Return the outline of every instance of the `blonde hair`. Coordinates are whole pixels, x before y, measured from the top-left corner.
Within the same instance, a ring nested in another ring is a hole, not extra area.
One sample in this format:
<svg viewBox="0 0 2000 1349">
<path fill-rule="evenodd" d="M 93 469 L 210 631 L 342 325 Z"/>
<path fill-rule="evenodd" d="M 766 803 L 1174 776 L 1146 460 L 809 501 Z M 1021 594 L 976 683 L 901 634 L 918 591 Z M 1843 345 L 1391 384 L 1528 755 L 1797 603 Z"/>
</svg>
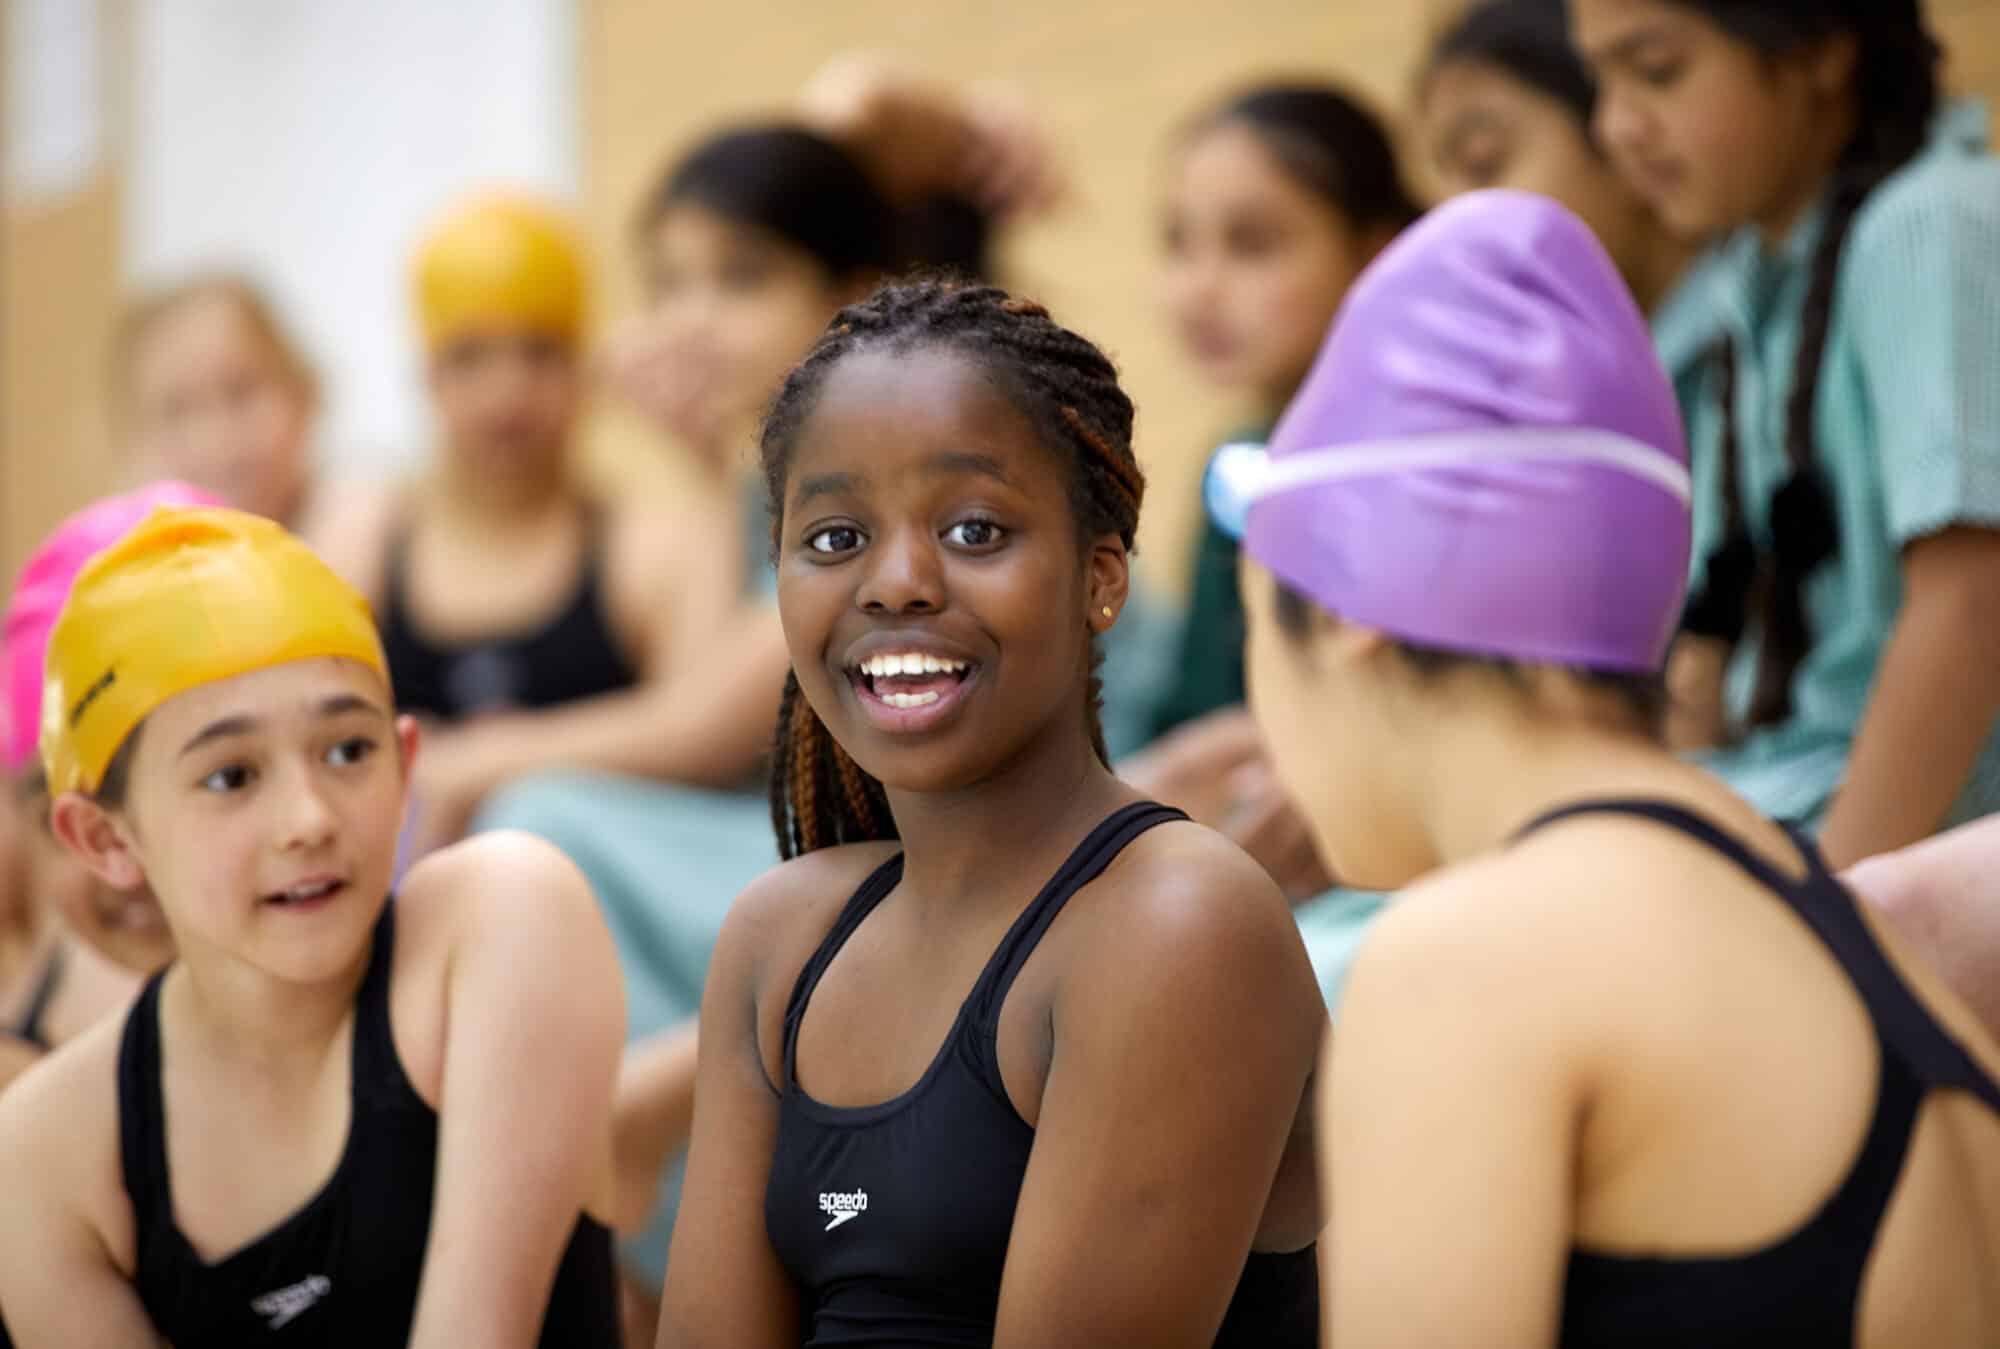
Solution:
<svg viewBox="0 0 2000 1349">
<path fill-rule="evenodd" d="M 130 418 L 135 366 L 142 347 L 164 322 L 194 303 L 211 299 L 226 301 L 233 308 L 255 340 L 273 360 L 284 380 L 309 408 L 317 404 L 319 385 L 317 374 L 263 290 L 245 275 L 227 271 L 203 272 L 142 293 L 127 304 L 114 333 L 108 371 L 114 420 L 124 424 Z"/>
</svg>

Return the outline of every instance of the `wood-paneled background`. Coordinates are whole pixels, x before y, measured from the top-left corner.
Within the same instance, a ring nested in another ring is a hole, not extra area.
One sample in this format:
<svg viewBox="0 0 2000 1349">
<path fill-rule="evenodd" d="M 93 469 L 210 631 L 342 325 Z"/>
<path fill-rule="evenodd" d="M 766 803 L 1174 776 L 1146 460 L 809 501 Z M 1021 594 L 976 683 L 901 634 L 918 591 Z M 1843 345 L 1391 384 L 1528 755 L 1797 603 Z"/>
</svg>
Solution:
<svg viewBox="0 0 2000 1349">
<path fill-rule="evenodd" d="M 893 51 L 948 78 L 1008 77 L 1035 97 L 1063 142 L 1079 191 L 1063 216 L 1022 234 L 1008 260 L 1011 280 L 1047 299 L 1061 317 L 1103 341 L 1119 358 L 1141 410 L 1141 448 L 1154 478 L 1144 539 L 1147 568 L 1159 582 L 1178 582 L 1201 456 L 1234 415 L 1186 376 L 1155 305 L 1156 204 L 1165 140 L 1179 118 L 1243 80 L 1282 72 L 1339 78 L 1391 113 L 1400 108 L 1428 23 L 1453 0 L 1366 6 L 1355 0 L 1017 0 L 1009 5 L 868 0 L 811 6 L 795 0 L 739 0 L 715 7 L 644 0 L 579 0 L 587 223 L 605 262 L 611 316 L 630 303 L 634 278 L 623 249 L 631 204 L 670 154 L 713 124 L 778 107 L 829 54 L 857 48 Z M 112 470 L 98 415 L 102 350 L 117 301 L 119 178 L 115 158 L 105 173 L 70 198 L 0 206 L 0 564 L 10 578 L 27 546 L 60 514 L 107 486 Z M 1931 14 L 1954 54 L 1951 84 L 2000 98 L 2000 0 L 1930 0 Z M 601 435 L 613 465 L 641 456 L 629 428 L 610 421 Z M 125 0 L 96 0 L 106 23 L 117 27 Z"/>
</svg>

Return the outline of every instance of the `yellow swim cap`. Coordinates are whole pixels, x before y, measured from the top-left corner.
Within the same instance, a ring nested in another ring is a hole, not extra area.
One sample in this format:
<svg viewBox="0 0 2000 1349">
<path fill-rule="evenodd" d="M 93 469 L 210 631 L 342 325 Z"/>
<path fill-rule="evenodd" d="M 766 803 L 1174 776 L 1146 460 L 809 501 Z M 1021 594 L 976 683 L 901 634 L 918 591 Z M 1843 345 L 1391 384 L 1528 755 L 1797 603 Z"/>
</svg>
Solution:
<svg viewBox="0 0 2000 1349">
<path fill-rule="evenodd" d="M 582 337 L 587 305 L 587 279 L 581 246 L 570 223 L 554 209 L 517 197 L 488 197 L 460 206 L 435 228 L 418 251 L 415 269 L 416 308 L 427 346 L 433 351 L 469 330 L 485 327 L 528 328 L 574 343 Z"/>
<path fill-rule="evenodd" d="M 51 633 L 47 653 L 39 748 L 52 796 L 68 790 L 94 791 L 120 745 L 152 710 L 189 688 L 284 663 L 336 656 L 364 663 L 387 679 L 386 661 L 366 600 L 298 539 L 265 518 L 225 508 L 159 508 L 82 568 Z"/>
</svg>

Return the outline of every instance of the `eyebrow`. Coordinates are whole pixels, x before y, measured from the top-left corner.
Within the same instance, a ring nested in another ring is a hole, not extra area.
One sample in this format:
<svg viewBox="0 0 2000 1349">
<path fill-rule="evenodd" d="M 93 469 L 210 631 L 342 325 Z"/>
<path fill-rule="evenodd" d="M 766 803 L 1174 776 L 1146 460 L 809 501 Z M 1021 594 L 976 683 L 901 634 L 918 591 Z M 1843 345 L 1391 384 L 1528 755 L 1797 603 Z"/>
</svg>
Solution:
<svg viewBox="0 0 2000 1349">
<path fill-rule="evenodd" d="M 969 451 L 945 451 L 928 457 L 919 468 L 924 476 L 933 478 L 969 474 L 989 477 L 1003 484 L 1012 485 L 1012 480 L 1000 460 L 990 455 Z M 801 507 L 818 497 L 855 492 L 864 487 L 868 481 L 865 475 L 848 472 L 834 472 L 803 477 L 792 499 L 793 508 Z"/>
<path fill-rule="evenodd" d="M 220 718 L 200 730 L 182 748 L 178 756 L 184 757 L 205 745 L 230 737 L 252 733 L 261 728 L 263 723 L 257 718 L 245 714 Z M 386 711 L 369 700 L 353 694 L 338 694 L 323 700 L 315 710 L 316 719 L 325 720 L 358 712 L 369 713 L 386 718 Z"/>
<path fill-rule="evenodd" d="M 858 489 L 865 480 L 861 475 L 843 472 L 811 475 L 802 479 L 793 499 L 793 506 L 803 506 L 817 497 L 850 493 Z"/>
<path fill-rule="evenodd" d="M 970 474 L 990 477 L 1002 483 L 1011 485 L 1011 481 L 1001 461 L 989 455 L 966 451 L 949 451 L 936 454 L 924 462 L 923 471 L 926 476 L 937 477 Z"/>
<path fill-rule="evenodd" d="M 1587 51 L 1579 53 L 1587 66 L 1617 63 L 1632 63 L 1647 48 L 1657 44 L 1670 43 L 1672 35 L 1659 27 L 1642 27 L 1615 40 L 1597 51 Z"/>
</svg>

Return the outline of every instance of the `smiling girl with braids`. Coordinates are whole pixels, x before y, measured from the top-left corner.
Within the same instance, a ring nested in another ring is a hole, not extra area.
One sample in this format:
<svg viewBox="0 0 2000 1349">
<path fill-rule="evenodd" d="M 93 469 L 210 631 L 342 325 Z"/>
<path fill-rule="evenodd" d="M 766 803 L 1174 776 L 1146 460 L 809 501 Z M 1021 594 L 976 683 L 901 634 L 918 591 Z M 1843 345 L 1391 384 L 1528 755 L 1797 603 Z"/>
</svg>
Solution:
<svg viewBox="0 0 2000 1349">
<path fill-rule="evenodd" d="M 1309 1344 L 1313 1336 L 1315 1207 L 1303 1103 L 1324 1011 L 1283 899 L 1255 863 L 1173 811 L 1142 800 L 1108 771 L 1097 721 L 1096 645 L 1123 605 L 1144 479 L 1131 453 L 1132 408 L 1104 355 L 1035 306 L 994 289 L 916 283 L 847 309 L 781 391 L 761 441 L 774 503 L 780 608 L 793 665 L 774 754 L 773 812 L 786 862 L 743 894 L 726 922 L 704 995 L 694 1143 L 668 1278 L 659 1344 Z"/>
<path fill-rule="evenodd" d="M 1691 428 L 1697 474 L 1696 585 L 1687 626 L 1738 646 L 1729 699 L 1744 733 L 1711 763 L 1768 811 L 1820 821 L 1827 855 L 1839 865 L 1895 848 L 2000 805 L 2000 624 L 2000 406 L 1990 394 L 2000 347 L 2000 169 L 1961 126 L 1958 108 L 1939 116 L 1934 43 L 1913 0 L 1570 0 L 1571 36 L 1598 80 L 1597 131 L 1611 156 L 1671 228 L 1695 238 L 1726 232 L 1714 298 L 1729 342 Z"/>
</svg>

